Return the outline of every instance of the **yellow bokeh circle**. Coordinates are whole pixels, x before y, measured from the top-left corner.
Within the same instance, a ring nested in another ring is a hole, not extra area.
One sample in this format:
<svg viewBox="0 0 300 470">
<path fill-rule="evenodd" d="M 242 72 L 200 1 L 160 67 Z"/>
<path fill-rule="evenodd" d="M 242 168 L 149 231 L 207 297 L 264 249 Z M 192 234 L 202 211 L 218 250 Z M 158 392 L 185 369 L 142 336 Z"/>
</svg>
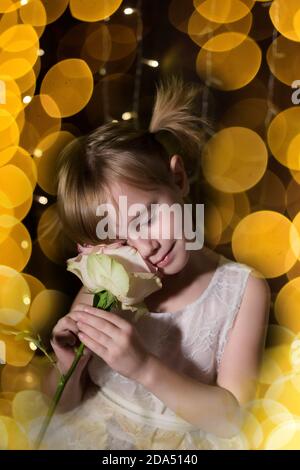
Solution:
<svg viewBox="0 0 300 470">
<path fill-rule="evenodd" d="M 0 417 L 0 450 L 6 450 L 8 446 L 8 435 L 7 433 L 5 424 Z"/>
<path fill-rule="evenodd" d="M 38 223 L 37 232 L 37 238 L 39 245 L 45 256 L 55 263 L 62 265 L 64 265 L 68 250 L 72 251 L 72 244 L 71 240 L 67 238 L 63 230 L 62 223 L 58 215 L 56 204 L 51 204 L 42 214 Z"/>
<path fill-rule="evenodd" d="M 0 265 L 0 323 L 8 325 L 15 325 L 22 321 L 29 309 L 31 300 L 30 291 L 29 287 L 22 275 L 15 270 L 5 265 Z"/>
<path fill-rule="evenodd" d="M 253 80 L 260 68 L 262 56 L 261 50 L 254 40 L 240 33 L 232 32 L 227 32 L 216 36 L 206 42 L 201 49 L 197 57 L 196 64 L 197 73 L 209 86 L 226 91 L 239 89 L 245 86 Z"/>
<path fill-rule="evenodd" d="M 25 226 L 18 219 L 13 216 L 1 214 L 0 217 L 0 264 L 6 265 L 20 272 L 25 268 L 30 258 L 32 250 L 32 244 L 29 232 Z"/>
<path fill-rule="evenodd" d="M 9 163 L 10 164 L 5 165 L 0 168 L 0 204 L 6 207 L 11 208 L 18 206 L 26 201 L 31 195 L 33 190 L 32 185 L 26 174 L 21 169 L 16 166 Z"/>
<path fill-rule="evenodd" d="M 37 180 L 37 169 L 34 160 L 28 152 L 24 149 L 20 147 L 14 146 L 16 147 L 10 147 L 5 150 L 11 154 L 12 154 L 11 158 L 9 159 L 9 163 L 16 166 L 23 171 L 29 180 L 31 184 L 33 189 L 35 188 Z"/>
<path fill-rule="evenodd" d="M 13 366 L 9 364 L 5 365 L 2 372 L 1 379 L 1 388 L 7 393 L 14 393 L 12 400 L 14 397 L 16 392 L 27 390 L 39 390 L 41 381 L 41 369 L 34 364 L 32 359 L 31 363 L 24 366 Z"/>
<path fill-rule="evenodd" d="M 93 22 L 102 20 L 110 16 L 121 6 L 122 0 L 110 0 L 109 2 L 105 0 L 85 0 L 84 2 L 81 0 L 70 0 L 70 10 L 72 15 L 76 18 L 82 21 Z"/>
<path fill-rule="evenodd" d="M 273 0 L 270 9 L 270 17 L 275 28 L 284 36 L 293 41 L 300 41 L 300 34 L 299 25 L 296 18 L 298 13 L 300 9 L 300 5 L 298 0 Z"/>
<path fill-rule="evenodd" d="M 23 278 L 24 278 L 28 285 L 30 289 L 31 297 L 32 302 L 33 300 L 41 291 L 45 289 L 45 285 L 38 279 L 35 277 L 31 275 L 26 273 L 22 273 Z"/>
<path fill-rule="evenodd" d="M 230 127 L 222 130 L 215 134 L 208 142 L 204 148 L 202 156 L 202 163 L 204 175 L 209 183 L 214 187 L 220 191 L 231 193 L 237 193 L 247 190 L 256 184 L 262 177 L 266 169 L 268 157 L 268 153 L 264 142 L 260 136 L 250 129 L 242 127 Z"/>
<path fill-rule="evenodd" d="M 300 411 L 300 403 L 299 399 L 300 387 L 300 378 L 298 374 L 290 373 L 292 374 L 287 374 L 281 377 L 272 384 L 268 389 L 265 395 L 265 398 L 274 400 L 286 407 L 291 414 L 299 415 Z"/>
<path fill-rule="evenodd" d="M 0 151 L 10 146 L 18 145 L 20 136 L 19 128 L 14 116 L 4 109 L 0 109 Z"/>
<path fill-rule="evenodd" d="M 300 43 L 298 42 L 291 41 L 282 36 L 278 36 L 269 47 L 266 54 L 267 62 L 272 73 L 275 77 L 283 83 L 290 87 L 294 81 L 299 80 L 299 63 Z"/>
<path fill-rule="evenodd" d="M 300 122 L 300 108 L 295 106 L 287 109 L 278 114 L 272 121 L 268 129 L 267 138 L 270 149 L 275 158 L 283 165 L 293 170 L 299 170 L 300 168 L 299 148 Z"/>
<path fill-rule="evenodd" d="M 233 233 L 232 242 L 232 248 L 235 258 L 240 262 L 248 264 L 254 268 L 266 278 L 273 278 L 285 274 L 296 262 L 299 255 L 299 235 L 292 222 L 282 215 L 276 212 L 270 211 L 258 211 L 249 215 L 239 222 Z"/>
<path fill-rule="evenodd" d="M 91 98 L 93 90 L 93 76 L 91 71 L 86 62 L 80 59 L 66 59 L 56 64 L 48 71 L 43 80 L 41 87 L 41 94 L 50 96 L 55 101 L 56 107 L 41 95 L 41 101 L 44 108 L 49 115 L 56 118 L 72 116 L 82 110 Z"/>
<path fill-rule="evenodd" d="M 19 15 L 23 23 L 31 25 L 35 27 L 44 27 L 47 23 L 47 16 L 45 8 L 43 4 L 40 0 L 30 0 L 27 4 L 23 5 L 20 9 Z"/>
<path fill-rule="evenodd" d="M 52 329 L 58 320 L 67 313 L 69 304 L 69 297 L 62 292 L 56 290 L 50 289 L 46 289 L 38 293 L 34 299 L 31 306 L 29 314 L 30 319 L 34 328 L 38 331 L 46 329 Z"/>
<path fill-rule="evenodd" d="M 30 445 L 28 439 L 24 430 L 15 420 L 10 417 L 2 416 L 1 420 L 5 425 L 8 437 L 8 441 L 7 450 L 30 450 Z"/>
<path fill-rule="evenodd" d="M 16 421 L 25 425 L 32 420 L 40 416 L 45 416 L 47 412 L 48 406 L 48 401 L 44 395 L 40 391 L 36 390 L 24 390 L 18 392 L 15 396 L 12 403 L 13 416 Z"/>
<path fill-rule="evenodd" d="M 291 419 L 278 425 L 270 434 L 266 441 L 265 450 L 299 450 L 300 446 L 300 419 Z"/>
<path fill-rule="evenodd" d="M 277 296 L 275 303 L 275 315 L 277 320 L 279 324 L 288 328 L 296 334 L 300 333 L 300 318 L 299 313 L 300 291 L 300 277 L 298 277 L 285 284 Z"/>
<path fill-rule="evenodd" d="M 31 25 L 19 24 L 11 27 L 4 31 L 0 36 L 0 74 L 7 75 L 14 79 L 23 76 L 29 72 L 29 71 L 34 65 L 38 59 L 39 39 L 35 30 Z"/>
<path fill-rule="evenodd" d="M 219 23 L 230 23 L 238 20 L 244 17 L 248 14 L 250 10 L 246 4 L 239 0 L 223 0 L 217 4 L 215 0 L 197 0 L 194 2 L 197 10 L 200 14 L 208 20 L 213 21 Z"/>
<path fill-rule="evenodd" d="M 56 180 L 57 171 L 56 164 L 57 164 L 60 153 L 65 146 L 74 139 L 74 136 L 70 133 L 66 131 L 61 131 L 52 133 L 47 136 L 38 143 L 34 153 L 37 155 L 34 159 L 38 173 L 38 184 L 42 189 L 50 194 L 56 195 L 57 190 L 57 178 Z"/>
<path fill-rule="evenodd" d="M 300 340 L 299 333 L 294 339 L 291 344 L 290 349 L 290 361 L 294 372 L 299 372 L 300 370 Z"/>
</svg>

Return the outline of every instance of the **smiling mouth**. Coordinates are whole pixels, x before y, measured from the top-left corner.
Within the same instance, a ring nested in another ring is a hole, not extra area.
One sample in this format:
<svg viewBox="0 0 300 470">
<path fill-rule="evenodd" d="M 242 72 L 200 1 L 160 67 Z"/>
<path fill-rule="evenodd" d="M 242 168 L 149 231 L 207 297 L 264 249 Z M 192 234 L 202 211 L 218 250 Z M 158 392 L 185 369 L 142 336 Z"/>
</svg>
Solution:
<svg viewBox="0 0 300 470">
<path fill-rule="evenodd" d="M 172 250 L 175 244 L 175 241 L 171 246 L 169 250 L 164 256 L 163 258 L 154 264 L 154 266 L 156 266 L 157 268 L 158 264 L 159 264 L 167 257 Z"/>
</svg>

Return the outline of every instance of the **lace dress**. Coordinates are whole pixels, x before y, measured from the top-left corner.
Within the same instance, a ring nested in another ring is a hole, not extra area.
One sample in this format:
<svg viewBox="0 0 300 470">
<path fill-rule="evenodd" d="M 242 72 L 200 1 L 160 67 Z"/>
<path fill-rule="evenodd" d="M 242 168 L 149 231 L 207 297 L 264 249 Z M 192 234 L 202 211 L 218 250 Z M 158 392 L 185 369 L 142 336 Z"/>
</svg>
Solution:
<svg viewBox="0 0 300 470">
<path fill-rule="evenodd" d="M 208 449 L 247 449 L 247 441 L 242 433 L 230 439 L 225 439 L 203 431 L 182 419 L 159 399 L 140 384 L 114 371 L 99 356 L 93 355 L 88 364 L 88 370 L 92 383 L 85 395 L 83 402 L 76 408 L 68 412 L 55 415 L 43 442 L 43 448 L 52 449 L 103 449 L 107 450 L 152 449 L 178 449 L 185 450 Z M 145 346 L 165 363 L 174 369 L 207 384 L 215 383 L 222 356 L 227 340 L 240 306 L 248 277 L 252 269 L 246 265 L 231 261 L 221 255 L 218 266 L 207 288 L 194 302 L 175 312 L 146 312 L 136 323 L 136 328 L 144 340 Z M 29 427 L 29 436 L 34 439 L 41 424 L 41 419 L 35 419 Z"/>
</svg>

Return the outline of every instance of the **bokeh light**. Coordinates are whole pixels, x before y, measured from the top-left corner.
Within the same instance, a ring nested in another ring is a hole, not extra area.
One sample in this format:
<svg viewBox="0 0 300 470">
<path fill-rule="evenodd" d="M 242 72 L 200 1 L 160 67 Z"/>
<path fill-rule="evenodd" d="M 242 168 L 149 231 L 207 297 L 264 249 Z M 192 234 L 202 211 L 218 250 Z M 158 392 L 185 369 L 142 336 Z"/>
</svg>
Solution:
<svg viewBox="0 0 300 470">
<path fill-rule="evenodd" d="M 299 254 L 299 235 L 296 229 L 291 222 L 284 216 L 276 212 L 270 211 L 257 211 L 247 216 L 239 223 L 234 231 L 232 239 L 232 247 L 235 258 L 240 262 L 248 264 L 253 267 L 266 278 L 270 278 L 277 277 L 285 273 L 295 264 Z"/>
<path fill-rule="evenodd" d="M 270 124 L 267 136 L 270 149 L 275 158 L 283 165 L 291 169 L 296 170 L 300 169 L 299 149 L 300 135 L 300 108 L 296 107 L 291 107 L 276 115 Z"/>
<path fill-rule="evenodd" d="M 70 9 L 73 16 L 78 19 L 85 21 L 93 22 L 101 20 L 111 16 L 120 6 L 123 0 L 111 0 L 108 2 L 100 2 L 96 0 L 86 0 L 83 2 L 80 0 L 70 0 Z"/>
<path fill-rule="evenodd" d="M 210 184 L 217 189 L 224 192 L 233 193 L 245 191 L 255 185 L 262 177 L 266 169 L 268 157 L 268 153 L 264 142 L 260 136 L 253 131 L 249 129 L 241 127 L 229 127 L 218 132 L 211 138 L 204 148 L 202 156 L 202 163 L 204 175 Z"/>
<path fill-rule="evenodd" d="M 293 41 L 300 41 L 299 18 L 298 20 L 299 8 L 299 4 L 298 0 L 290 0 L 287 2 L 284 0 L 273 0 L 273 1 L 270 7 L 270 17 L 276 29 L 284 36 Z"/>
<path fill-rule="evenodd" d="M 41 96 L 41 101 L 44 108 L 51 117 L 57 118 L 70 116 L 77 113 L 87 104 L 91 97 L 93 89 L 93 76 L 87 64 L 82 59 L 67 59 L 56 64 L 49 70 L 43 80 L 41 87 L 41 91 L 42 95 L 48 95 L 54 100 L 55 104 L 46 97 Z"/>
<path fill-rule="evenodd" d="M 299 277 L 292 280 L 283 286 L 278 295 L 275 302 L 275 315 L 277 320 L 279 324 L 288 328 L 292 331 L 297 334 L 300 330 L 300 317 L 298 313 L 299 306 L 300 292 L 300 277 Z"/>
<path fill-rule="evenodd" d="M 266 277 L 272 290 L 271 317 L 255 399 L 245 406 L 245 423 L 240 433 L 231 440 L 210 436 L 212 448 L 300 449 L 299 415 L 300 325 L 298 312 L 300 284 L 300 113 L 294 96 L 300 96 L 295 84 L 300 79 L 300 5 L 298 0 L 199 0 L 159 2 L 145 2 L 142 15 L 135 7 L 130 15 L 123 14 L 125 7 L 132 7 L 119 0 L 104 1 L 90 0 L 0 0 L 0 340 L 5 342 L 7 363 L 0 366 L 0 449 L 26 449 L 30 447 L 27 436 L 30 421 L 45 414 L 47 398 L 40 392 L 42 375 L 53 366 L 32 340 L 15 340 L 16 334 L 26 330 L 41 334 L 47 340 L 56 321 L 67 313 L 72 299 L 65 292 L 65 261 L 74 251 L 73 243 L 65 236 L 57 211 L 57 162 L 60 152 L 68 142 L 101 124 L 136 118 L 149 122 L 154 86 L 158 78 L 180 73 L 204 87 L 195 110 L 207 125 L 208 137 L 201 153 L 195 155 L 203 164 L 192 177 L 198 202 L 203 202 L 202 189 L 205 194 L 205 240 L 210 247 L 237 261 L 250 265 L 256 275 Z M 159 433 L 154 444 L 161 446 Z M 168 435 L 163 442 L 171 443 Z M 69 291 L 74 287 L 66 282 Z"/>
</svg>

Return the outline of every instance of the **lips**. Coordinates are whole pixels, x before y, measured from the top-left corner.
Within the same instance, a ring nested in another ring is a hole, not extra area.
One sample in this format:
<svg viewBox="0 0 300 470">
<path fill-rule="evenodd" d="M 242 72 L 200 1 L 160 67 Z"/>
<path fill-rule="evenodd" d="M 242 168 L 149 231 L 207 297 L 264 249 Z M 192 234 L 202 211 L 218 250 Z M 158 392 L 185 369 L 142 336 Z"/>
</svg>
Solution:
<svg viewBox="0 0 300 470">
<path fill-rule="evenodd" d="M 156 265 L 162 261 L 170 252 L 172 249 L 175 243 L 175 241 L 171 246 L 168 252 L 160 259 L 154 263 L 152 264 Z"/>
</svg>

